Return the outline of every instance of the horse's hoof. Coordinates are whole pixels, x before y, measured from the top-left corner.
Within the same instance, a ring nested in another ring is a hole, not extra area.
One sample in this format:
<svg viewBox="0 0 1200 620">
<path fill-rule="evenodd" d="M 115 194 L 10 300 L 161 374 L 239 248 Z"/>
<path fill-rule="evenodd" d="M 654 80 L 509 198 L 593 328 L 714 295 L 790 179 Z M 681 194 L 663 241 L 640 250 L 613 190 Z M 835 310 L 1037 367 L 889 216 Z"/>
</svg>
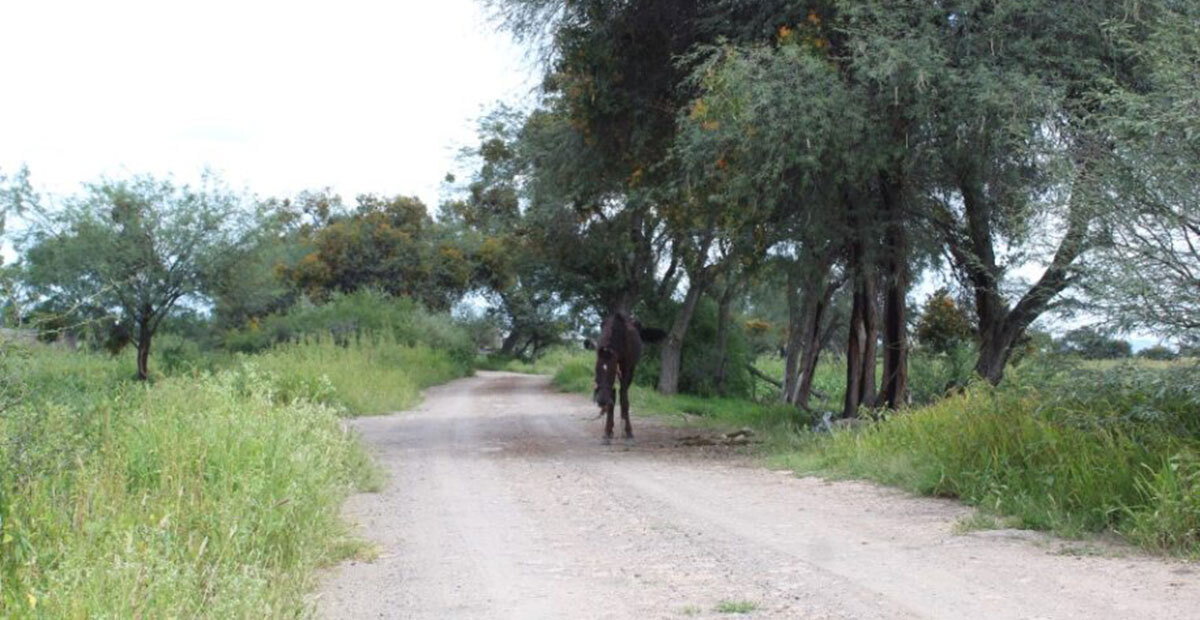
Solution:
<svg viewBox="0 0 1200 620">
<path fill-rule="evenodd" d="M 624 443 L 627 447 L 630 446 L 634 445 L 634 438 L 631 436 L 626 436 L 624 439 Z"/>
<path fill-rule="evenodd" d="M 611 437 L 605 436 L 602 440 L 602 445 L 611 445 L 612 441 Z"/>
</svg>

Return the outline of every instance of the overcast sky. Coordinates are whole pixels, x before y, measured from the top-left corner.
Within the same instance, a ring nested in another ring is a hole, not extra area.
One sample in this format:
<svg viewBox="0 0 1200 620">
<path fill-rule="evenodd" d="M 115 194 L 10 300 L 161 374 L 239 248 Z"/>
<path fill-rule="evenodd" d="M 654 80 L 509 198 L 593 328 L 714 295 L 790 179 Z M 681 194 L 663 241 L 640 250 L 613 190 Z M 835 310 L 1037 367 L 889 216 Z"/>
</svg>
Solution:
<svg viewBox="0 0 1200 620">
<path fill-rule="evenodd" d="M 145 172 L 194 179 L 208 165 L 232 184 L 266 197 L 329 186 L 349 198 L 360 192 L 417 194 L 432 207 L 437 201 L 441 179 L 453 166 L 457 149 L 472 142 L 475 118 L 494 101 L 526 98 L 536 84 L 534 68 L 517 45 L 496 29 L 476 0 L 291 2 L 209 0 L 195 3 L 124 1 L 82 2 L 0 0 L 5 30 L 0 39 L 5 94 L 0 99 L 0 169 L 9 171 L 28 163 L 36 186 L 58 192 L 71 191 L 102 174 L 117 176 Z"/>
</svg>

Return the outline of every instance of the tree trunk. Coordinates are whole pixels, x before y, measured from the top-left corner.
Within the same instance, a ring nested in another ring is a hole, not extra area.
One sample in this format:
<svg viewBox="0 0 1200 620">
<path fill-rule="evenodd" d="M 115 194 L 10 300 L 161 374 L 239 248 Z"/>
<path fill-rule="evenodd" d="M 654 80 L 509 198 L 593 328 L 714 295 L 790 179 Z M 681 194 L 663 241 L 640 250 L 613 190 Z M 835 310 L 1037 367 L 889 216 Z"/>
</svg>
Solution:
<svg viewBox="0 0 1200 620">
<path fill-rule="evenodd" d="M 152 332 L 149 319 L 144 319 L 139 321 L 139 326 L 137 346 L 137 380 L 148 380 L 148 362 L 151 346 Z"/>
<path fill-rule="evenodd" d="M 732 303 L 736 290 L 736 285 L 727 279 L 726 285 L 719 301 L 718 310 L 718 320 L 716 341 L 717 353 L 717 365 L 715 371 L 715 383 L 718 394 L 725 395 L 726 387 L 727 361 L 726 357 L 731 319 Z"/>
<path fill-rule="evenodd" d="M 840 286 L 841 282 L 829 282 L 825 287 L 820 299 L 815 308 L 810 323 L 806 328 L 807 332 L 805 346 L 802 356 L 800 370 L 800 376 L 796 393 L 792 402 L 799 408 L 807 410 L 809 402 L 813 392 L 813 383 L 820 353 L 824 345 L 822 327 L 834 294 Z M 826 332 L 825 338 L 829 337 Z"/>
<path fill-rule="evenodd" d="M 994 385 L 1000 383 L 1013 346 L 1032 322 L 1048 309 L 1051 300 L 1068 286 L 1070 271 L 1075 261 L 1084 251 L 1089 218 L 1079 186 L 1086 177 L 1087 161 L 1081 165 L 1073 193 L 1068 203 L 1067 230 L 1045 272 L 1010 310 L 999 289 L 999 276 L 1001 270 L 996 263 L 989 217 L 991 206 L 982 189 L 982 182 L 968 170 L 960 176 L 959 183 L 966 219 L 966 234 L 952 229 L 947 237 L 947 245 L 956 264 L 967 276 L 974 290 L 976 309 L 979 320 L 980 352 L 975 369 L 976 373 Z"/>
<path fill-rule="evenodd" d="M 875 275 L 863 253 L 861 244 L 857 242 L 852 250 L 852 263 L 854 267 L 854 287 L 847 348 L 847 370 L 846 391 L 842 416 L 847 418 L 856 416 L 860 404 L 874 405 L 876 393 L 876 374 L 875 369 L 878 332 L 877 323 Z"/>
<path fill-rule="evenodd" d="M 521 337 L 520 331 L 514 327 L 504 339 L 500 351 L 501 355 L 510 357 L 514 355 L 514 350 Z"/>
<path fill-rule="evenodd" d="M 703 277 L 693 278 L 689 285 L 688 292 L 663 345 L 661 351 L 661 360 L 658 392 L 665 394 L 675 394 L 678 390 L 679 377 L 683 342 L 694 311 L 701 297 L 706 284 Z"/>
<path fill-rule="evenodd" d="M 805 312 L 802 302 L 804 298 L 800 290 L 801 286 L 798 269 L 790 269 L 787 274 L 788 338 L 786 346 L 786 355 L 781 396 L 781 400 L 786 403 L 793 403 L 798 389 L 800 354 L 803 347 Z"/>
<path fill-rule="evenodd" d="M 788 278 L 789 336 L 785 369 L 783 398 L 784 402 L 806 407 L 811 385 L 811 376 L 815 361 L 814 347 L 819 349 L 820 326 L 832 295 L 840 285 L 828 282 L 836 255 L 830 248 L 821 254 L 809 257 L 810 264 L 789 270 Z"/>
<path fill-rule="evenodd" d="M 1003 377 L 1003 373 L 1017 336 L 1006 337 L 1001 328 L 997 333 L 992 334 L 983 339 L 975 370 L 978 375 L 994 385 L 998 385 Z"/>
<path fill-rule="evenodd" d="M 894 410 L 908 401 L 908 357 L 906 297 L 908 290 L 907 240 L 902 218 L 900 199 L 901 189 L 892 179 L 884 178 L 881 183 L 887 228 L 885 233 L 886 271 L 886 288 L 884 294 L 883 335 L 883 380 L 879 402 Z"/>
</svg>

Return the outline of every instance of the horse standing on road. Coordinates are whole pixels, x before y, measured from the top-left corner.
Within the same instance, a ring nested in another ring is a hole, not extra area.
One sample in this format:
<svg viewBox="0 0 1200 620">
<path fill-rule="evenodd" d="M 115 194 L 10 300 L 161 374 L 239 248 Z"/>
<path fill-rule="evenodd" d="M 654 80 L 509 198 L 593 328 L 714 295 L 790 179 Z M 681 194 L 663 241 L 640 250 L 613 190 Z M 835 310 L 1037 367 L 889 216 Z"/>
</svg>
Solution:
<svg viewBox="0 0 1200 620">
<path fill-rule="evenodd" d="M 628 391 L 643 349 L 643 343 L 655 343 L 666 337 L 666 332 L 659 329 L 643 327 L 639 322 L 618 312 L 611 315 L 603 322 L 600 338 L 595 344 L 596 354 L 594 400 L 601 408 L 601 414 L 606 416 L 604 443 L 609 445 L 613 436 L 614 422 L 614 409 L 618 389 L 626 442 L 634 439 L 629 414 L 629 404 Z"/>
</svg>

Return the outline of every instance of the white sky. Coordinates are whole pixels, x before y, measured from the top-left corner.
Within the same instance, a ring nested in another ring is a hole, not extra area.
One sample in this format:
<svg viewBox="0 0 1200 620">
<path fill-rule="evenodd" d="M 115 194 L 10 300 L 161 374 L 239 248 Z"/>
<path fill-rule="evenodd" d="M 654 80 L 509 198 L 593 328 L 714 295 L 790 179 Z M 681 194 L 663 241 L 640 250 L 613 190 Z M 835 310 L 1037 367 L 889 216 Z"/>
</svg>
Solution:
<svg viewBox="0 0 1200 620">
<path fill-rule="evenodd" d="M 348 199 L 361 192 L 417 194 L 431 207 L 437 204 L 441 180 L 453 167 L 458 148 L 472 144 L 475 120 L 492 102 L 527 98 L 536 84 L 534 67 L 506 34 L 499 33 L 476 0 L 294 2 L 209 0 L 194 2 L 0 0 L 0 55 L 5 94 L 0 97 L 0 169 L 11 171 L 28 163 L 36 187 L 60 193 L 77 191 L 81 182 L 133 173 L 173 174 L 180 180 L 194 179 L 206 165 L 217 171 L 231 184 L 267 197 L 329 186 Z"/>
</svg>

